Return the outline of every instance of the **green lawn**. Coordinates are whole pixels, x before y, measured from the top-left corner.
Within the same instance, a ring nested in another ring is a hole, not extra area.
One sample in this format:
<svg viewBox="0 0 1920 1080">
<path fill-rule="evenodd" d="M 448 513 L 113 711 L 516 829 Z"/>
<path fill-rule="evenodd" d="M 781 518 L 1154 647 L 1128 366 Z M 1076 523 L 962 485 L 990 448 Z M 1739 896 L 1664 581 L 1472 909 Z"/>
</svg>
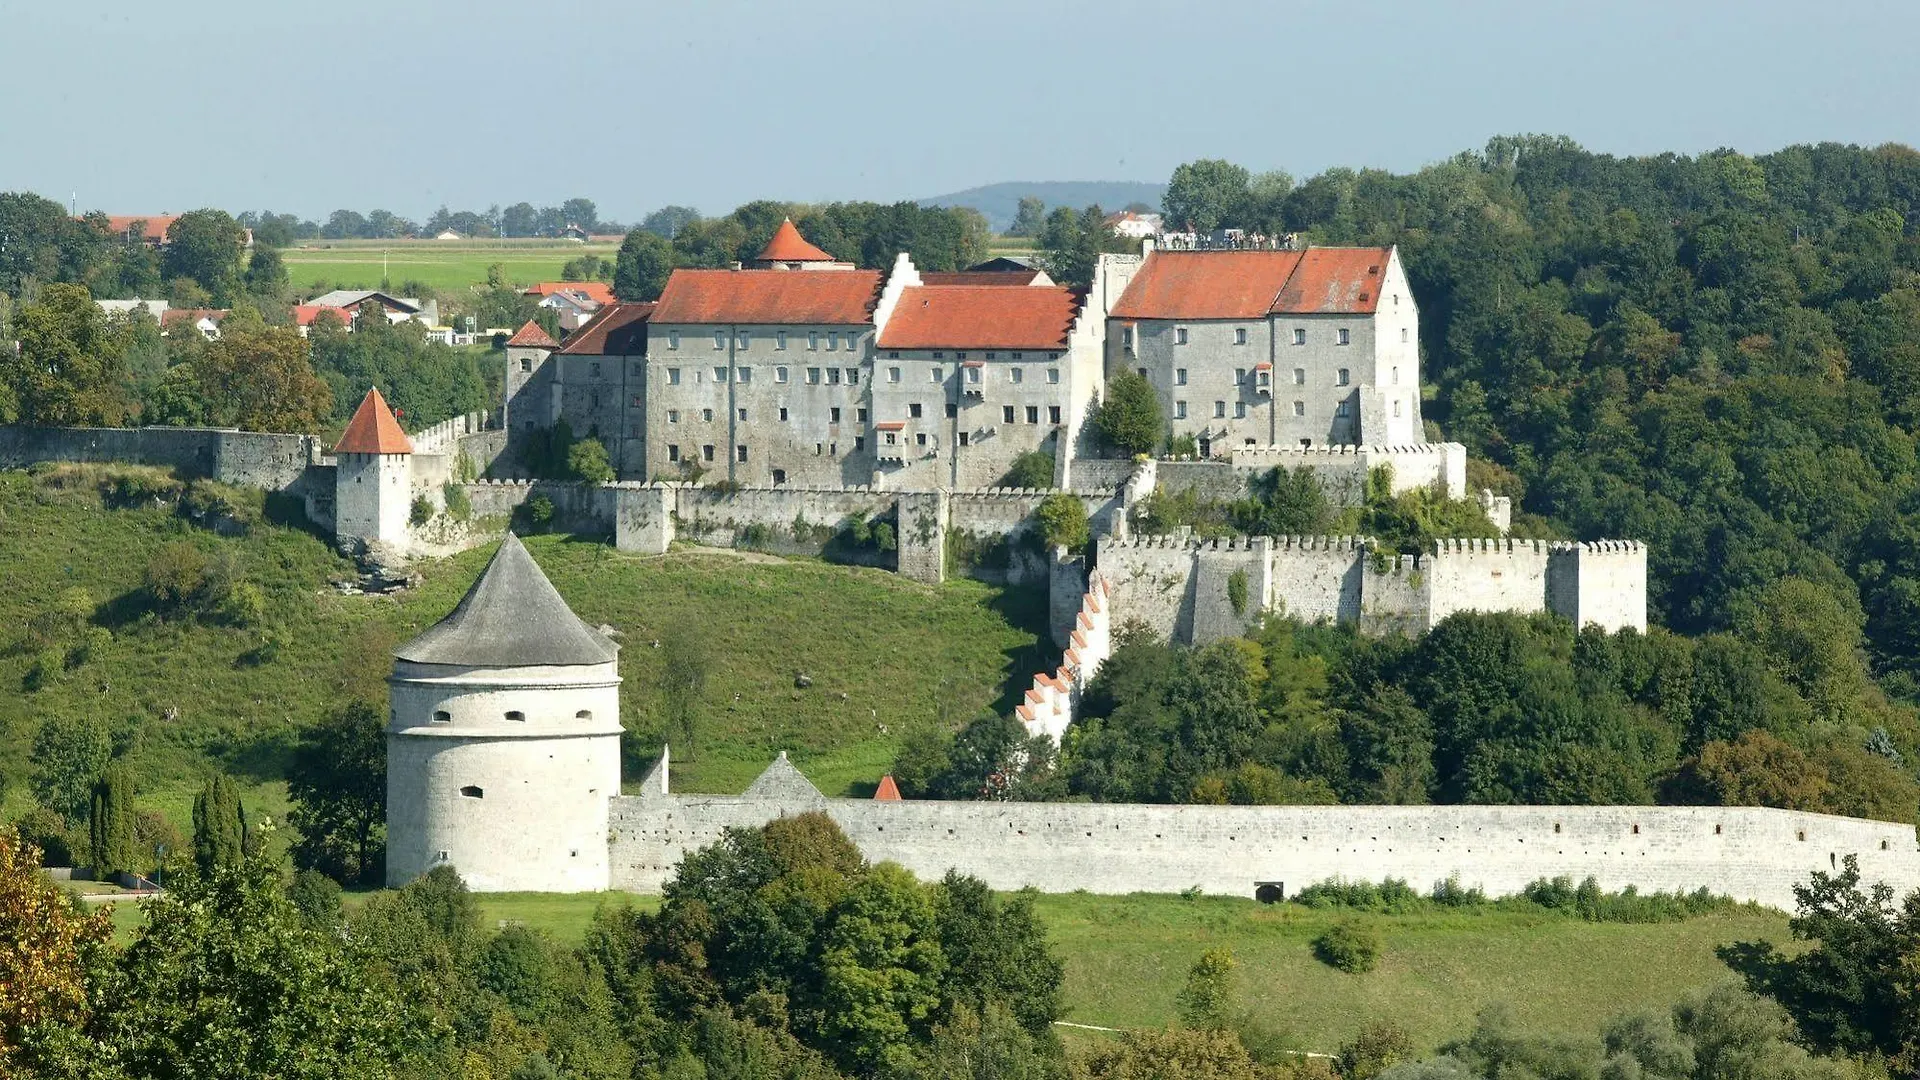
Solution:
<svg viewBox="0 0 1920 1080">
<path fill-rule="evenodd" d="M 0 547 L 7 559 L 9 587 L 0 593 L 0 754 L 0 778 L 23 779 L 39 718 L 57 712 L 91 714 L 113 726 L 145 806 L 159 808 L 186 831 L 192 796 L 211 769 L 224 769 L 248 784 L 247 803 L 277 817 L 286 807 L 283 770 L 295 731 L 354 694 L 384 695 L 391 649 L 448 613 L 491 555 L 491 546 L 420 566 L 425 584 L 397 598 L 338 595 L 327 582 L 352 570 L 323 539 L 302 529 L 261 523 L 245 537 L 223 538 L 190 526 L 166 509 L 106 509 L 89 483 L 60 489 L 20 472 L 0 472 Z M 879 570 L 691 552 L 646 558 L 624 556 L 603 543 L 545 535 L 528 541 L 533 554 L 582 617 L 623 631 L 621 710 L 628 729 L 626 779 L 635 784 L 665 738 L 655 642 L 667 626 L 689 626 L 708 650 L 710 669 L 692 746 L 675 746 L 676 787 L 737 793 L 783 748 L 830 794 L 868 794 L 908 729 L 935 720 L 938 701 L 965 717 L 986 706 L 1006 711 L 1045 659 L 1039 644 L 1046 597 L 964 581 L 931 588 Z M 236 558 L 243 574 L 267 591 L 270 623 L 285 629 L 291 643 L 270 663 L 251 662 L 259 631 L 150 615 L 138 592 L 145 564 L 163 544 L 180 539 Z M 114 632 L 100 654 L 38 692 L 23 689 L 34 652 L 24 636 L 28 620 L 70 586 L 84 587 L 99 605 L 96 621 Z M 25 784 L 13 783 L 1 815 L 24 810 Z M 810 675 L 811 687 L 796 688 L 797 673 Z"/>
<path fill-rule="evenodd" d="M 1067 967 L 1068 1022 L 1120 1029 L 1165 1026 L 1176 1019 L 1175 997 L 1190 965 L 1205 949 L 1225 946 L 1235 953 L 1242 1004 L 1271 1028 L 1290 1035 L 1302 1049 L 1331 1053 L 1369 1019 L 1392 1019 L 1426 1050 L 1466 1033 L 1479 1009 L 1503 1001 L 1524 1030 L 1593 1034 L 1605 1017 L 1634 1008 L 1664 1009 L 1689 989 L 1733 977 L 1713 950 L 1739 940 L 1768 940 L 1788 945 L 1785 915 L 1753 907 L 1674 923 L 1603 924 L 1556 916 L 1494 911 L 1410 916 L 1360 915 L 1381 930 L 1386 945 L 1378 968 L 1364 975 L 1346 975 L 1315 960 L 1309 943 L 1342 914 L 1233 898 L 1186 898 L 1160 895 L 1098 896 L 1082 893 L 1041 896 L 1036 907 Z M 578 941 L 600 903 L 630 903 L 651 909 L 658 898 L 612 894 L 488 894 L 479 903 L 488 928 L 521 922 L 565 941 Z M 114 919 L 124 932 L 139 923 L 133 905 L 119 904 Z M 1074 1041 L 1104 1038 L 1096 1033 L 1067 1031 Z"/>
<path fill-rule="evenodd" d="M 584 254 L 595 254 L 611 260 L 618 250 L 614 245 L 563 242 L 395 241 L 384 244 L 367 241 L 311 241 L 282 252 L 292 284 L 298 289 L 381 288 L 383 271 L 392 289 L 399 290 L 406 281 L 420 281 L 440 292 L 458 292 L 486 282 L 488 266 L 500 263 L 509 282 L 518 286 L 560 279 L 563 264 Z"/>
</svg>

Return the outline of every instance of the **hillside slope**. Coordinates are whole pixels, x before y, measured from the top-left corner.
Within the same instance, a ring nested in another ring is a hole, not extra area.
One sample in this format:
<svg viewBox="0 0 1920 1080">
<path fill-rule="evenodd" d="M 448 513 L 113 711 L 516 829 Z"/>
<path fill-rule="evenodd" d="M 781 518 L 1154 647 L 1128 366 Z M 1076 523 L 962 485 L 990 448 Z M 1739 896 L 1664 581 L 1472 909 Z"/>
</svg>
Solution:
<svg viewBox="0 0 1920 1080">
<path fill-rule="evenodd" d="M 100 471 L 69 470 L 53 475 L 0 472 L 0 543 L 10 585 L 0 596 L 0 774 L 12 813 L 23 808 L 30 747 L 43 716 L 90 715 L 108 724 L 146 802 L 181 820 L 207 771 L 224 768 L 255 785 L 253 801 L 270 806 L 296 731 L 356 693 L 384 698 L 390 649 L 448 613 L 491 555 L 492 545 L 422 566 L 423 586 L 395 597 L 341 595 L 328 582 L 353 572 L 322 538 L 299 528 L 258 519 L 243 536 L 220 536 L 186 522 L 171 506 L 111 509 L 99 494 Z M 629 728 L 627 778 L 635 782 L 665 737 L 654 642 L 671 626 L 688 626 L 706 648 L 710 668 L 692 747 L 675 746 L 676 783 L 690 790 L 738 791 L 784 748 L 832 793 L 855 793 L 878 778 L 907 729 L 935 720 L 936 701 L 963 720 L 982 708 L 1011 709 L 1011 696 L 1043 661 L 1036 645 L 1046 599 L 966 581 L 930 589 L 882 571 L 723 553 L 688 552 L 647 559 L 623 556 L 604 544 L 543 535 L 528 546 L 581 617 L 622 631 L 622 718 Z M 140 587 L 155 551 L 183 540 L 214 559 L 227 558 L 265 594 L 265 618 L 252 629 L 151 612 Z M 94 605 L 91 623 L 112 633 L 83 663 L 36 690 L 27 689 L 38 649 L 28 634 L 32 620 L 70 588 L 84 589 Z M 258 650 L 268 627 L 282 642 L 268 661 Z"/>
</svg>

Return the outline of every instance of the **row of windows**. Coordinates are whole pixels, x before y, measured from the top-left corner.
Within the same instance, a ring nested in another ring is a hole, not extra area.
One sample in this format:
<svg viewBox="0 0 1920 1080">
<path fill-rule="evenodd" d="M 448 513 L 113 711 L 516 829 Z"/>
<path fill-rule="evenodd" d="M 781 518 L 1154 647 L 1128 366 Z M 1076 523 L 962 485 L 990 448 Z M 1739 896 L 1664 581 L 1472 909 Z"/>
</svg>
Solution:
<svg viewBox="0 0 1920 1080">
<path fill-rule="evenodd" d="M 1021 360 L 1025 358 L 1025 351 L 1009 351 L 1006 356 L 1012 360 Z M 953 360 L 966 361 L 970 355 L 968 351 L 954 351 Z M 1000 353 L 996 351 L 987 351 L 983 353 L 985 360 L 996 360 L 1000 358 Z M 933 359 L 942 360 L 947 358 L 947 353 L 943 351 L 933 351 L 931 355 Z M 1051 351 L 1046 354 L 1046 358 L 1050 361 L 1058 360 L 1062 354 L 1057 351 Z M 888 359 L 901 359 L 902 354 L 899 350 L 888 351 Z"/>
<path fill-rule="evenodd" d="M 861 334 L 856 331 L 832 331 L 826 332 L 810 331 L 806 334 L 808 350 L 819 350 L 824 335 L 826 351 L 839 351 L 843 336 L 845 347 L 848 351 L 857 350 Z M 738 330 L 733 333 L 736 351 L 744 351 L 751 349 L 752 335 L 749 330 Z M 789 333 L 785 331 L 775 331 L 773 337 L 775 350 L 786 350 L 789 346 Z M 723 351 L 727 346 L 728 335 L 725 330 L 713 331 L 714 349 Z M 668 348 L 675 351 L 680 350 L 680 331 L 671 329 L 667 334 Z"/>
<path fill-rule="evenodd" d="M 1351 341 L 1349 328 L 1342 327 L 1335 330 L 1335 344 L 1342 346 L 1350 345 Z M 1307 344 L 1307 328 L 1297 327 L 1292 330 L 1292 344 L 1300 346 Z M 1234 328 L 1234 344 L 1243 346 L 1249 344 L 1249 331 L 1243 327 Z M 1189 343 L 1189 331 L 1187 327 L 1176 327 L 1174 333 L 1174 344 L 1185 345 Z M 1123 345 L 1131 348 L 1134 344 L 1133 327 L 1123 327 L 1122 333 Z M 1405 328 L 1401 329 L 1401 341 L 1404 343 L 1409 341 L 1409 331 Z"/>
<path fill-rule="evenodd" d="M 450 712 L 443 710 L 438 710 L 432 713 L 431 719 L 432 723 L 450 723 L 452 718 Z M 504 713 L 504 718 L 511 722 L 525 722 L 526 718 L 524 712 L 513 710 Z M 578 710 L 575 715 L 575 720 L 592 720 L 592 714 L 590 710 Z"/>
<path fill-rule="evenodd" d="M 1174 403 L 1174 419 L 1185 419 L 1188 415 L 1188 402 L 1177 399 Z M 1225 418 L 1227 402 L 1222 401 L 1214 401 L 1213 418 Z M 1294 416 L 1303 418 L 1306 414 L 1306 406 L 1304 401 L 1296 400 L 1292 404 L 1292 412 Z M 1233 402 L 1234 418 L 1245 418 L 1247 414 L 1247 406 L 1245 402 Z M 1341 401 L 1336 404 L 1335 415 L 1341 417 L 1349 416 L 1349 406 L 1347 401 Z M 1396 399 L 1391 402 L 1392 417 L 1398 418 L 1402 416 L 1402 402 Z M 1011 421 L 1011 407 L 1007 409 L 1009 423 Z M 1056 423 L 1058 410 L 1054 409 L 1056 416 Z"/>
<path fill-rule="evenodd" d="M 1341 367 L 1336 373 L 1336 386 L 1346 386 L 1351 384 L 1350 369 Z M 1174 386 L 1188 385 L 1188 368 L 1175 368 L 1174 373 Z M 1305 368 L 1296 367 L 1293 371 L 1293 385 L 1305 385 L 1307 381 L 1307 372 Z M 1234 385 L 1247 385 L 1249 373 L 1247 368 L 1235 368 Z M 1400 368 L 1394 365 L 1390 372 L 1390 383 L 1397 386 L 1400 381 Z M 1267 386 L 1269 381 L 1266 371 L 1258 371 L 1256 381 L 1259 386 Z M 1135 370 L 1143 377 L 1151 379 L 1149 368 L 1142 367 Z"/>
<path fill-rule="evenodd" d="M 841 407 L 829 407 L 829 423 L 841 423 L 843 411 Z M 666 413 L 666 419 L 668 424 L 677 424 L 681 422 L 681 410 L 669 409 Z M 715 418 L 715 410 L 710 408 L 700 409 L 701 421 L 711 423 Z M 865 423 L 868 419 L 868 411 L 864 406 L 854 410 L 856 422 Z M 777 409 L 779 422 L 789 422 L 790 412 L 788 407 L 782 406 Z M 736 410 L 739 422 L 749 422 L 750 411 L 746 408 L 740 408 Z"/>
<path fill-rule="evenodd" d="M 859 385 L 859 368 L 833 368 L 807 367 L 805 371 L 806 382 L 810 385 L 838 385 L 842 384 Z M 752 383 L 754 368 L 747 366 L 736 366 L 730 369 L 725 366 L 711 368 L 714 384 L 728 383 L 730 370 L 733 382 L 744 385 Z M 788 384 L 791 380 L 791 369 L 783 365 L 778 365 L 773 368 L 775 384 Z M 681 385 L 683 381 L 682 368 L 672 367 L 666 369 L 668 385 Z"/>
</svg>

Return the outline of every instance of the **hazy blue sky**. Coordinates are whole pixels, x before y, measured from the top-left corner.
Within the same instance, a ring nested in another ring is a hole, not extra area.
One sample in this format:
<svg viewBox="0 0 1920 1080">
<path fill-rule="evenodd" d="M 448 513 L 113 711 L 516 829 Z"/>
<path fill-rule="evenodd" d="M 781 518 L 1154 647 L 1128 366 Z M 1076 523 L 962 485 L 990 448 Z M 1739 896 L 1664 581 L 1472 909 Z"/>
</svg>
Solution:
<svg viewBox="0 0 1920 1080">
<path fill-rule="evenodd" d="M 1337 163 L 1412 169 L 1507 131 L 1565 132 L 1592 149 L 1623 153 L 1732 147 L 1759 153 L 1799 141 L 1920 142 L 1919 4 L 1913 0 L 1693 2 L 1685 0 L 1488 0 L 1454 3 L 1202 0 L 1084 4 L 999 0 L 954 4 L 867 0 L 550 3 L 323 0 L 177 0 L 173 3 L 0 0 L 0 190 L 26 189 L 114 212 L 266 207 L 315 217 L 342 206 L 422 217 L 442 203 L 462 208 L 588 195 L 608 217 L 631 219 L 670 201 L 718 213 L 750 198 L 897 200 L 1002 180 L 1163 179 L 1179 161 L 1210 155 L 1305 176 Z"/>
</svg>

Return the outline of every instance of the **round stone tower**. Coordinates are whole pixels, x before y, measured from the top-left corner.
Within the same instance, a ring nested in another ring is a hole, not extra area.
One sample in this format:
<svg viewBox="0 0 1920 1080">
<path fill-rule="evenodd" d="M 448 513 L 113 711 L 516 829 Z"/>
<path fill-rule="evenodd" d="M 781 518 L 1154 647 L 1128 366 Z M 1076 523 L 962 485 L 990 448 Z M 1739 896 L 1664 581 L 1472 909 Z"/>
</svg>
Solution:
<svg viewBox="0 0 1920 1080">
<path fill-rule="evenodd" d="M 609 886 L 608 799 L 619 793 L 621 727 L 618 716 L 617 646 L 575 616 L 517 538 L 508 535 L 481 576 L 449 616 L 395 652 L 388 737 L 387 879 L 395 887 L 438 865 L 452 865 L 474 891 L 597 891 Z"/>
</svg>

